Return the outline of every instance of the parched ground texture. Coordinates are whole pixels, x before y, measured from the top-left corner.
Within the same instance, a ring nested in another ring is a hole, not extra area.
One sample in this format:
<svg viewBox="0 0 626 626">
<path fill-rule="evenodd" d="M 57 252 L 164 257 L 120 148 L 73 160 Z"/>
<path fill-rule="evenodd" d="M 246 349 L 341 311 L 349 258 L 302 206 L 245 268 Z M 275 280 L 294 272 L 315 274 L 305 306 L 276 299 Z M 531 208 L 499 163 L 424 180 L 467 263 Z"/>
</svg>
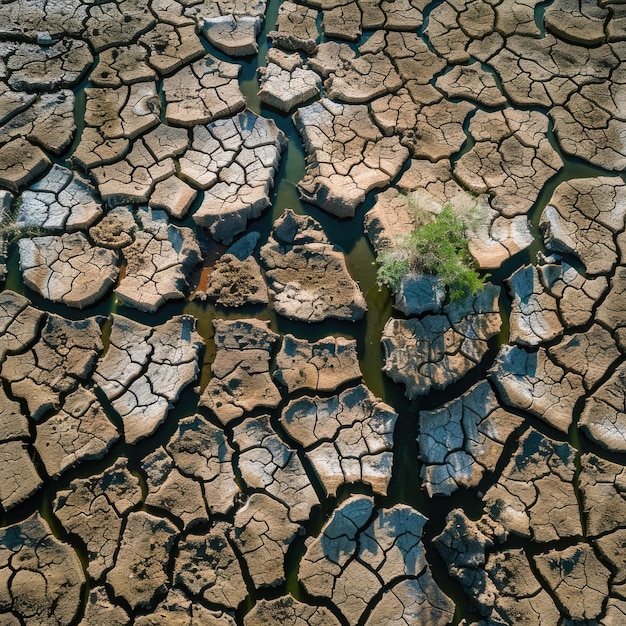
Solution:
<svg viewBox="0 0 626 626">
<path fill-rule="evenodd" d="M 0 3 L 0 621 L 3 626 L 216 626 L 619 625 L 626 622 L 626 4 L 609 0 L 268 0 L 11 0 Z M 408 274 L 393 293 L 376 285 L 375 256 L 398 246 L 420 221 L 431 219 L 447 204 L 467 220 L 469 249 L 489 281 L 482 292 L 453 302 L 435 276 Z"/>
</svg>

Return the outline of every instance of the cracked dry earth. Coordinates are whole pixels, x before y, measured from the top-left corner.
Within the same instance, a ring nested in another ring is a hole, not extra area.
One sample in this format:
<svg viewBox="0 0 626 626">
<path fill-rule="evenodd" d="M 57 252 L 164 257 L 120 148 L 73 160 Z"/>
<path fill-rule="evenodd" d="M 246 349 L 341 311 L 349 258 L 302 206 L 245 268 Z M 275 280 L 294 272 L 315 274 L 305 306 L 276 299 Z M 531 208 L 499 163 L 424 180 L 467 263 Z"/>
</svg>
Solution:
<svg viewBox="0 0 626 626">
<path fill-rule="evenodd" d="M 626 4 L 610 0 L 256 0 L 7 0 L 0 3 L 0 620 L 1 626 L 204 626 L 621 625 L 626 623 Z M 407 274 L 394 294 L 376 286 L 374 259 L 415 227 L 415 206 L 436 215 L 446 203 L 470 218 L 469 249 L 490 281 L 481 293 L 453 303 L 434 276 Z"/>
</svg>

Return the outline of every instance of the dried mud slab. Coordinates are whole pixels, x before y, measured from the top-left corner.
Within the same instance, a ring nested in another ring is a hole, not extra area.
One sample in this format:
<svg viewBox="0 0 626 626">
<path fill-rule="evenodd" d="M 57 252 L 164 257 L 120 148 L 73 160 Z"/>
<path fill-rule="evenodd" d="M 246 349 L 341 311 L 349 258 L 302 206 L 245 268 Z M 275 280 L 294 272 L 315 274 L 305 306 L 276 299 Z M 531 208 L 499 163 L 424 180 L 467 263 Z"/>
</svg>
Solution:
<svg viewBox="0 0 626 626">
<path fill-rule="evenodd" d="M 141 36 L 138 41 L 148 48 L 147 64 L 162 76 L 167 76 L 199 58 L 203 57 L 206 53 L 200 39 L 196 35 L 196 31 L 192 21 L 184 18 L 176 20 L 172 23 L 167 23 L 167 19 L 172 20 L 172 9 L 178 4 L 165 0 L 163 10 L 167 17 L 163 22 L 157 23 L 155 27 Z M 154 11 L 156 3 L 151 3 Z"/>
<path fill-rule="evenodd" d="M 567 433 L 572 421 L 575 403 L 585 394 L 582 376 L 566 370 L 550 358 L 550 353 L 541 347 L 537 352 L 528 352 L 522 348 L 503 345 L 489 373 L 489 378 L 497 389 L 504 404 L 517 409 L 527 411 L 563 433 Z"/>
<path fill-rule="evenodd" d="M 113 589 L 115 595 L 124 599 L 133 610 L 139 608 L 154 609 L 156 602 L 156 598 L 165 592 L 169 581 L 167 565 L 174 542 L 178 535 L 177 529 L 169 520 L 155 516 L 143 511 L 129 513 L 115 561 L 115 566 L 107 574 L 106 579 Z"/>
<path fill-rule="evenodd" d="M 89 561 L 87 571 L 96 580 L 113 567 L 124 522 L 129 511 L 142 501 L 142 493 L 139 479 L 131 474 L 127 467 L 127 460 L 121 457 L 115 464 L 101 474 L 85 479 L 76 479 L 71 482 L 68 489 L 59 491 L 54 501 L 53 511 L 66 531 L 79 537 L 85 544 Z"/>
<path fill-rule="evenodd" d="M 31 459 L 31 453 L 25 441 L 7 441 L 0 443 L 0 503 L 5 511 L 9 510 L 33 496 L 43 485 L 43 480 L 37 471 Z"/>
<path fill-rule="evenodd" d="M 382 46 L 374 46 L 371 39 L 358 49 L 360 55 L 355 55 L 347 45 L 330 42 L 320 44 L 315 56 L 311 61 L 312 66 L 320 68 L 326 79 L 324 85 L 330 100 L 354 104 L 366 103 L 391 92 L 397 91 L 402 85 L 402 81 L 388 55 L 383 51 Z M 344 61 L 337 68 L 332 65 L 337 50 Z M 384 35 L 380 32 L 373 35 L 375 39 Z"/>
<path fill-rule="evenodd" d="M 391 408 L 373 395 L 363 384 L 330 398 L 310 397 L 306 396 L 288 403 L 279 421 L 289 436 L 303 446 L 307 457 L 327 493 L 334 496 L 341 485 L 359 482 L 370 485 L 375 493 L 385 495 L 391 476 L 393 460 L 393 433 L 397 415 Z"/>
<path fill-rule="evenodd" d="M 236 626 L 234 619 L 229 613 L 220 610 L 216 611 L 208 609 L 201 604 L 187 598 L 183 592 L 177 589 L 171 589 L 166 598 L 162 601 L 147 615 L 139 616 L 134 623 L 137 626 L 193 626 L 200 624 L 211 626 Z"/>
<path fill-rule="evenodd" d="M 283 337 L 281 347 L 276 356 L 276 370 L 273 376 L 280 383 L 285 386 L 290 394 L 303 389 L 319 392 L 333 392 L 339 387 L 347 383 L 359 380 L 362 376 L 358 361 L 356 346 L 356 341 L 346 339 L 342 337 L 327 337 L 311 343 L 288 334 Z"/>
<path fill-rule="evenodd" d="M 231 536 L 238 550 L 242 555 L 255 588 L 274 587 L 281 585 L 285 580 L 285 555 L 289 546 L 300 530 L 300 526 L 290 521 L 287 508 L 282 504 L 264 493 L 254 493 L 236 513 Z"/>
<path fill-rule="evenodd" d="M 547 293 L 556 299 L 556 304 L 559 317 L 565 327 L 569 329 L 586 325 L 592 320 L 596 311 L 600 312 L 602 305 L 598 307 L 607 293 L 609 285 L 607 278 L 603 276 L 592 278 L 585 277 L 573 266 L 563 260 L 555 263 L 541 263 L 536 266 L 542 286 Z"/>
<path fill-rule="evenodd" d="M 578 502 L 573 483 L 576 468 L 574 462 L 575 450 L 566 443 L 559 443 L 532 429 L 522 437 L 516 450 L 497 483 L 486 492 L 484 498 L 487 514 L 507 531 L 519 536 L 532 538 L 535 542 L 543 543 L 581 535 L 582 531 Z"/>
<path fill-rule="evenodd" d="M 427 598 L 415 598 L 413 603 L 426 605 L 420 608 L 420 617 L 425 617 L 429 609 L 440 603 L 444 612 L 435 623 L 443 623 L 452 616 L 453 603 L 444 596 L 430 577 L 421 540 L 421 533 L 426 519 L 408 506 L 398 504 L 391 508 L 375 511 L 371 498 L 356 495 L 349 498 L 336 509 L 318 537 L 311 541 L 301 563 L 298 578 L 309 594 L 330 600 L 350 623 L 356 623 L 362 615 L 380 588 L 394 580 L 406 577 L 416 578 L 428 593 Z M 404 620 L 415 606 L 408 605 L 399 617 Z"/>
<path fill-rule="evenodd" d="M 21 200 L 16 219 L 16 227 L 39 227 L 49 230 L 64 230 L 68 232 L 87 229 L 103 214 L 102 207 L 92 186 L 78 175 L 65 167 L 55 164 L 43 178 L 22 193 Z"/>
<path fill-rule="evenodd" d="M 316 51 L 319 34 L 317 25 L 318 11 L 292 2 L 287 1 L 280 4 L 276 24 L 276 30 L 270 31 L 267 35 L 268 40 L 275 45 L 288 50 L 300 50 L 308 54 L 312 54 Z"/>
<path fill-rule="evenodd" d="M 176 467 L 173 460 L 161 446 L 145 457 L 141 464 L 146 478 L 147 492 L 145 500 L 146 504 L 165 511 L 182 522 L 183 528 L 188 529 L 197 525 L 209 522 L 209 516 L 200 483 L 180 473 Z"/>
<path fill-rule="evenodd" d="M 250 489 L 262 489 L 277 499 L 289 509 L 289 519 L 294 522 L 302 522 L 308 519 L 313 506 L 318 505 L 319 501 L 296 451 L 287 447 L 278 436 L 272 427 L 269 416 L 246 420 L 234 429 L 233 439 L 239 450 L 238 468 L 244 481 Z"/>
<path fill-rule="evenodd" d="M 422 623 L 434 626 L 444 626 L 450 623 L 454 615 L 454 604 L 440 589 L 429 572 L 425 571 L 419 578 L 403 580 L 384 592 L 379 603 L 375 606 L 366 622 L 366 626 L 391 626 L 397 623 L 403 624 Z"/>
<path fill-rule="evenodd" d="M 539 38 L 525 36 L 517 34 L 507 38 L 505 47 L 489 60 L 489 64 L 495 69 L 501 80 L 503 89 L 509 100 L 514 106 L 540 106 L 548 108 L 558 105 L 567 105 L 568 98 L 576 92 L 584 91 L 585 84 L 606 82 L 619 62 L 617 55 L 610 46 L 586 47 L 560 41 L 549 34 Z"/>
<path fill-rule="evenodd" d="M 107 49 L 100 54 L 97 65 L 90 73 L 89 77 L 92 84 L 97 87 L 119 87 L 123 84 L 128 85 L 137 82 L 147 82 L 155 80 L 157 76 L 153 69 L 147 64 L 148 50 L 142 46 L 137 44 L 133 45 Z"/>
<path fill-rule="evenodd" d="M 519 269 L 506 281 L 513 297 L 510 318 L 510 325 L 509 340 L 513 343 L 524 346 L 536 346 L 554 339 L 563 333 L 563 326 L 560 319 L 556 298 L 545 289 L 540 279 L 538 267 L 527 265 Z"/>
<path fill-rule="evenodd" d="M 4 68 L 7 75 L 7 84 L 15 91 L 39 92 L 44 91 L 52 92 L 75 85 L 93 62 L 93 57 L 86 42 L 72 39 L 64 39 L 51 45 L 41 45 L 37 43 L 1 42 L 0 47 L 0 56 L 5 59 Z"/>
<path fill-rule="evenodd" d="M 609 378 L 586 400 L 579 423 L 587 435 L 594 441 L 606 449 L 621 452 L 626 451 L 626 437 L 624 428 L 626 424 L 625 398 L 626 380 L 626 364 L 622 363 L 616 367 Z"/>
<path fill-rule="evenodd" d="M 192 148 L 180 160 L 180 174 L 183 179 L 205 190 L 204 199 L 193 216 L 195 223 L 211 231 L 212 236 L 220 242 L 229 244 L 237 234 L 245 230 L 248 221 L 260 215 L 270 204 L 269 193 L 279 166 L 281 153 L 285 145 L 285 137 L 274 121 L 259 116 L 248 110 L 234 117 L 209 124 L 206 128 L 198 127 L 194 129 Z"/>
<path fill-rule="evenodd" d="M 58 540 L 52 533 L 48 524 L 39 513 L 35 513 L 24 521 L 4 528 L 0 532 L 0 577 L 3 581 L 3 593 L 2 618 L 9 620 L 19 615 L 20 621 L 28 626 L 57 626 L 61 624 L 70 624 L 77 616 L 81 603 L 81 592 L 85 579 L 80 562 L 75 552 L 69 545 Z M 17 623 L 13 620 L 7 624 Z"/>
<path fill-rule="evenodd" d="M 302 137 L 306 153 L 310 156 L 305 178 L 297 185 L 304 199 L 339 217 L 350 217 L 369 191 L 387 185 L 399 172 L 408 155 L 407 149 L 401 146 L 397 137 L 384 137 L 371 120 L 366 105 L 337 104 L 326 98 L 298 110 L 294 118 L 296 126 Z"/>
<path fill-rule="evenodd" d="M 459 303 L 451 303 L 445 306 L 440 315 L 428 315 L 423 318 L 396 319 L 392 318 L 387 322 L 383 330 L 382 341 L 385 351 L 385 364 L 383 371 L 393 380 L 406 386 L 405 396 L 412 399 L 433 389 L 442 389 L 459 380 L 480 363 L 488 349 L 488 341 L 499 332 L 501 323 L 498 306 L 499 288 L 488 284 L 478 296 L 469 296 Z"/>
<path fill-rule="evenodd" d="M 45 32 L 52 38 L 67 36 L 81 36 L 84 32 L 84 22 L 87 16 L 87 6 L 79 0 L 70 0 L 61 4 L 51 0 L 16 0 L 18 1 L 0 5 L 0 34 L 11 39 L 15 37 L 20 38 L 20 35 L 28 39 L 37 39 L 39 33 Z"/>
<path fill-rule="evenodd" d="M 618 261 L 618 251 L 615 239 L 616 235 L 624 230 L 624 220 L 626 209 L 626 184 L 620 177 L 594 177 L 582 179 L 572 179 L 560 184 L 555 190 L 541 217 L 540 226 L 543 232 L 546 247 L 550 252 L 570 254 L 581 260 L 589 274 L 593 275 L 610 273 Z"/>
<path fill-rule="evenodd" d="M 475 385 L 458 399 L 450 402 L 435 410 L 420 412 L 419 454 L 422 461 L 421 477 L 429 496 L 436 494 L 450 495 L 460 487 L 474 487 L 479 484 L 485 471 L 493 473 L 502 454 L 503 448 L 510 435 L 522 424 L 523 419 L 502 408 L 488 382 L 484 381 Z"/>
<path fill-rule="evenodd" d="M 89 236 L 94 243 L 100 247 L 118 250 L 131 244 L 134 240 L 134 233 L 137 227 L 137 223 L 134 216 L 129 207 L 117 207 L 108 211 L 104 217 L 96 224 L 89 229 Z"/>
<path fill-rule="evenodd" d="M 143 311 L 153 312 L 168 301 L 184 298 L 188 283 L 187 278 L 191 271 L 201 260 L 201 252 L 194 233 L 190 228 L 169 225 L 165 216 L 159 212 L 149 212 L 140 211 L 137 218 L 143 228 L 135 232 L 133 243 L 123 249 L 123 256 L 126 263 L 124 275 L 115 290 L 115 294 L 120 302 Z"/>
<path fill-rule="evenodd" d="M 279 621 L 286 626 L 339 626 L 340 623 L 328 609 L 322 606 L 314 606 L 297 601 L 291 596 L 286 596 L 273 600 L 261 599 L 244 618 L 244 626 L 272 626 Z"/>
<path fill-rule="evenodd" d="M 200 350 L 205 343 L 195 330 L 196 320 L 191 316 L 177 316 L 162 325 L 152 328 L 113 313 L 109 349 L 99 362 L 93 377 L 123 421 L 125 441 L 134 444 L 139 440 L 152 434 L 166 418 L 170 409 L 184 388 L 197 377 L 199 369 L 198 361 Z"/>
<path fill-rule="evenodd" d="M 239 491 L 234 475 L 232 461 L 233 451 L 226 438 L 225 432 L 213 425 L 200 415 L 196 414 L 179 420 L 178 428 L 166 446 L 167 452 L 174 460 L 175 466 L 183 475 L 188 476 L 202 483 L 205 501 L 210 512 L 225 514 L 232 508 Z"/>
<path fill-rule="evenodd" d="M 594 454 L 583 454 L 581 458 L 581 470 L 579 481 L 583 503 L 583 508 L 588 536 L 595 537 L 605 558 L 618 567 L 619 573 L 614 582 L 622 584 L 626 581 L 626 561 L 621 560 L 626 546 L 622 544 L 618 549 L 619 539 L 626 531 L 622 528 L 624 516 L 626 512 L 626 502 L 623 496 L 626 486 L 626 471 L 622 465 L 601 458 Z M 611 548 L 614 544 L 617 549 L 614 552 Z"/>
<path fill-rule="evenodd" d="M 436 79 L 436 87 L 443 91 L 448 98 L 463 98 L 477 103 L 486 107 L 493 108 L 504 105 L 507 101 L 500 89 L 493 73 L 486 70 L 477 62 L 466 65 L 456 65 Z"/>
<path fill-rule="evenodd" d="M 123 45 L 132 42 L 137 36 L 155 26 L 156 20 L 149 7 L 139 0 L 120 0 L 116 2 L 112 2 L 91 7 L 88 13 L 88 18 L 85 23 L 85 29 L 82 34 L 91 44 L 97 53 L 110 47 Z"/>
<path fill-rule="evenodd" d="M 464 187 L 475 193 L 489 193 L 492 197 L 490 203 L 493 209 L 505 217 L 510 218 L 527 213 L 533 206 L 545 184 L 562 166 L 561 158 L 550 144 L 547 135 L 549 120 L 545 115 L 535 111 L 518 111 L 511 108 L 500 112 L 478 111 L 470 121 L 469 131 L 475 142 L 470 151 L 462 155 L 453 168 L 454 174 Z"/>
<path fill-rule="evenodd" d="M 29 149 L 28 143 L 59 156 L 69 147 L 73 140 L 76 129 L 74 117 L 75 95 L 70 89 L 64 89 L 53 93 L 45 93 L 37 94 L 28 107 L 12 111 L 13 116 L 5 117 L 6 123 L 1 126 L 2 134 L 0 142 L 3 157 L 6 161 L 7 172 L 17 176 L 20 161 L 16 160 L 19 155 L 14 150 L 24 150 L 22 161 L 37 168 L 32 172 L 23 175 L 32 179 L 42 173 L 48 161 L 43 153 Z M 42 161 L 38 162 L 34 161 L 40 153 Z M 16 178 L 14 184 L 20 183 Z"/>
<path fill-rule="evenodd" d="M 260 237 L 259 233 L 251 232 L 240 239 L 219 258 L 209 276 L 207 290 L 199 297 L 205 296 L 219 305 L 236 308 L 250 304 L 267 304 L 269 300 L 268 290 L 259 264 L 254 255 L 254 250 Z"/>
<path fill-rule="evenodd" d="M 490 623 L 507 624 L 537 624 L 541 626 L 552 626 L 558 623 L 560 612 L 535 575 L 527 556 L 522 549 L 509 549 L 487 554 L 497 543 L 501 543 L 506 536 L 503 529 L 491 520 L 484 517 L 476 521 L 470 520 L 461 509 L 455 509 L 448 514 L 444 530 L 434 541 L 452 576 L 457 579 L 478 610 Z"/>
<path fill-rule="evenodd" d="M 251 319 L 231 321 L 214 319 L 216 355 L 211 367 L 211 378 L 199 401 L 199 405 L 210 409 L 222 423 L 226 424 L 258 408 L 275 408 L 281 400 L 280 393 L 272 381 L 269 373 L 270 359 L 278 336 L 268 328 L 269 322 Z"/>
<path fill-rule="evenodd" d="M 568 42 L 583 45 L 590 47 L 603 43 L 606 37 L 604 27 L 606 19 L 609 14 L 607 8 L 598 6 L 595 2 L 588 0 L 577 1 L 567 0 L 557 0 L 547 9 L 544 15 L 544 22 L 547 29 L 557 37 Z"/>
<path fill-rule="evenodd" d="M 164 79 L 163 84 L 166 106 L 166 119 L 170 125 L 190 127 L 211 122 L 217 119 L 233 115 L 245 107 L 245 99 L 239 88 L 238 79 L 240 66 L 222 61 L 207 54 L 204 58 L 182 68 L 174 74 Z"/>
<path fill-rule="evenodd" d="M 503 41 L 501 36 L 495 35 L 496 9 L 485 1 L 463 0 L 459 2 L 444 2 L 434 8 L 429 17 L 428 24 L 424 32 L 433 48 L 442 57 L 451 65 L 466 63 L 472 54 L 480 59 L 485 54 L 480 52 L 486 48 L 494 52 L 502 46 Z"/>
<path fill-rule="evenodd" d="M 211 603 L 220 605 L 230 609 L 236 609 L 245 598 L 248 592 L 239 561 L 229 540 L 231 525 L 225 522 L 217 522 L 204 536 L 190 535 L 179 542 L 174 571 L 174 580 L 191 594 L 198 596 Z"/>
<path fill-rule="evenodd" d="M 368 307 L 358 285 L 349 274 L 343 253 L 340 248 L 330 243 L 320 224 L 309 216 L 299 216 L 288 208 L 275 223 L 267 243 L 261 248 L 260 257 L 266 269 L 266 275 L 273 306 L 278 314 L 290 319 L 308 322 L 316 322 L 331 319 L 355 321 L 362 318 Z"/>
<path fill-rule="evenodd" d="M 278 62 L 268 62 L 266 67 L 259 68 L 258 72 L 260 87 L 259 96 L 262 102 L 280 111 L 287 113 L 319 96 L 322 86 L 322 82 L 318 74 L 309 69 L 302 67 L 303 63 L 299 55 L 293 55 L 294 59 L 290 57 L 280 57 L 276 54 L 267 57 Z"/>
<path fill-rule="evenodd" d="M 65 471 L 85 461 L 102 458 L 119 437 L 117 429 L 111 422 L 94 394 L 82 386 L 66 397 L 61 411 L 37 426 L 37 433 L 34 445 L 45 466 L 47 474 L 56 479 Z"/>
<path fill-rule="evenodd" d="M 19 138 L 6 143 L 0 147 L 0 184 L 15 193 L 21 190 L 46 171 L 51 163 L 45 153 L 38 147 L 33 145 L 23 138 Z"/>
<path fill-rule="evenodd" d="M 589 161 L 593 164 L 611 171 L 623 171 L 626 167 L 626 150 L 624 146 L 623 136 L 626 129 L 626 123 L 623 112 L 616 103 L 620 102 L 626 92 L 626 79 L 624 75 L 624 62 L 612 74 L 611 81 L 586 85 L 571 97 L 566 107 L 554 107 L 550 115 L 554 119 L 555 135 L 562 149 L 566 154 Z M 616 51 L 623 60 L 624 54 L 623 44 L 621 41 Z"/>
<path fill-rule="evenodd" d="M 124 609 L 119 606 L 113 605 L 108 597 L 107 591 L 104 586 L 91 588 L 87 601 L 83 618 L 80 623 L 80 626 L 89 626 L 93 624 L 106 624 L 109 626 L 128 626 L 130 623 L 130 618 Z"/>
<path fill-rule="evenodd" d="M 103 347 L 100 327 L 96 318 L 88 318 L 78 321 L 71 321 L 50 313 L 37 343 L 28 351 L 20 354 L 7 356 L 2 369 L 2 376 L 9 383 L 12 395 L 25 401 L 31 418 L 38 423 L 48 412 L 61 408 L 65 400 L 65 396 L 75 391 L 83 381 L 87 380 L 93 370 L 99 354 Z"/>
<path fill-rule="evenodd" d="M 549 348 L 549 353 L 554 360 L 567 370 L 582 376 L 584 388 L 588 391 L 593 390 L 596 386 L 607 374 L 615 371 L 615 366 L 621 355 L 614 338 L 610 332 L 598 324 L 594 324 L 586 331 L 571 334 L 565 337 L 557 344 Z"/>
<path fill-rule="evenodd" d="M 605 600 L 608 595 L 608 582 L 612 573 L 599 561 L 590 545 L 581 543 L 562 550 L 552 550 L 544 554 L 539 554 L 533 558 L 539 572 L 564 608 L 565 614 L 575 620 L 584 620 L 595 619 L 603 613 Z"/>
<path fill-rule="evenodd" d="M 45 313 L 31 306 L 31 301 L 19 294 L 10 290 L 5 290 L 0 293 L 0 364 L 4 361 L 8 354 L 22 352 L 32 345 L 37 339 L 40 328 L 45 319 Z"/>
<path fill-rule="evenodd" d="M 60 235 L 19 239 L 20 267 L 25 284 L 31 289 L 52 302 L 58 302 L 77 308 L 84 308 L 103 298 L 114 287 L 119 271 L 119 259 L 117 254 L 113 251 L 92 245 L 82 232 Z"/>
<path fill-rule="evenodd" d="M 185 15 L 194 18 L 199 28 L 208 41 L 223 52 L 232 56 L 247 56 L 256 54 L 258 50 L 256 38 L 260 34 L 266 10 L 266 0 L 239 0 L 222 3 L 218 3 L 211 1 L 196 4 L 185 9 Z"/>
</svg>

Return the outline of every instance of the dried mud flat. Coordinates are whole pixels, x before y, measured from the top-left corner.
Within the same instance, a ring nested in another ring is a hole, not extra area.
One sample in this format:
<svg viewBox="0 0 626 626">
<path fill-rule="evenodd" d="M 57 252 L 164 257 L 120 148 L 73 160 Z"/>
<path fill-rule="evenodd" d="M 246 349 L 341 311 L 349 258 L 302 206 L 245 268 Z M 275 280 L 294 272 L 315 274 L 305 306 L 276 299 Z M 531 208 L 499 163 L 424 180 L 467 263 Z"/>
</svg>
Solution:
<svg viewBox="0 0 626 626">
<path fill-rule="evenodd" d="M 626 10 L 620 2 L 480 0 L 287 1 L 131 0 L 11 0 L 0 3 L 0 431 L 0 622 L 4 625 L 284 625 L 302 626 L 623 624 L 626 620 L 626 228 Z M 373 255 L 414 228 L 414 205 L 436 214 L 446 204 L 473 216 L 470 250 L 491 281 L 480 294 L 453 303 L 430 277 L 408 275 L 394 295 L 375 286 Z"/>
</svg>

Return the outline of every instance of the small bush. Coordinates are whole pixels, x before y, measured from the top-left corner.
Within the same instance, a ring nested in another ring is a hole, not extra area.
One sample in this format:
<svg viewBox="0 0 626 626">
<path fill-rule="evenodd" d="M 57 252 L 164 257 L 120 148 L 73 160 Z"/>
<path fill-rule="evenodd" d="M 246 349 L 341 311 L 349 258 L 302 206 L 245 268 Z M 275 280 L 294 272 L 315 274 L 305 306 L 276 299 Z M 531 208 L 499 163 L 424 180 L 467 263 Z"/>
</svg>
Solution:
<svg viewBox="0 0 626 626">
<path fill-rule="evenodd" d="M 393 247 L 379 255 L 377 259 L 379 266 L 377 277 L 378 284 L 388 286 L 393 292 L 397 290 L 404 275 L 411 272 L 437 275 L 441 283 L 448 289 L 450 300 L 454 302 L 463 299 L 466 295 L 478 293 L 484 287 L 485 279 L 478 274 L 475 262 L 469 251 L 467 232 L 470 225 L 466 219 L 455 214 L 451 206 L 447 203 L 440 213 L 429 221 L 425 221 L 424 211 L 413 217 L 418 224 L 410 235 L 396 243 Z M 411 213 L 416 213 L 417 209 L 408 202 Z"/>
</svg>

